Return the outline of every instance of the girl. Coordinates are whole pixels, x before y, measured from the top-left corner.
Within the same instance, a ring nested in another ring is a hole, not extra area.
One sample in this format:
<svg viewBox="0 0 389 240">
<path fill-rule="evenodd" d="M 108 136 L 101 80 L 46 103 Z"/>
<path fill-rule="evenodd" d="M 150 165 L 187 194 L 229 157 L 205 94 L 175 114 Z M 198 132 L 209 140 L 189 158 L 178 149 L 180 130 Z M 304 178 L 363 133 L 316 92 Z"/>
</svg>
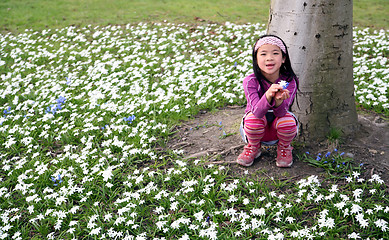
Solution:
<svg viewBox="0 0 389 240">
<path fill-rule="evenodd" d="M 243 81 L 244 90 L 247 101 L 247 105 L 241 126 L 241 132 L 243 139 L 247 144 L 237 160 L 240 165 L 247 166 L 251 166 L 256 158 L 260 156 L 261 152 L 261 142 L 267 142 L 273 144 L 278 142 L 276 164 L 279 167 L 290 167 L 293 163 L 291 142 L 297 134 L 298 128 L 297 122 L 293 114 L 288 111 L 294 99 L 298 85 L 298 79 L 292 69 L 286 45 L 279 37 L 272 35 L 264 35 L 258 39 L 253 48 L 253 65 L 254 73 L 247 76 Z"/>
</svg>

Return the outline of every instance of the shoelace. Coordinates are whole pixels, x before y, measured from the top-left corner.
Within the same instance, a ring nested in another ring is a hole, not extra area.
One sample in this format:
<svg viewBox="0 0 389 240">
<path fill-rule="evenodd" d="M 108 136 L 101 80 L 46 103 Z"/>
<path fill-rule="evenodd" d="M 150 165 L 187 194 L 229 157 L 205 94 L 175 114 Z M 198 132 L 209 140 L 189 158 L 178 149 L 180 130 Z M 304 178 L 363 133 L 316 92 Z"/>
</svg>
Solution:
<svg viewBox="0 0 389 240">
<path fill-rule="evenodd" d="M 282 149 L 280 150 L 281 154 L 282 157 L 286 157 L 287 153 L 285 149 Z"/>
<path fill-rule="evenodd" d="M 248 156 L 253 152 L 253 149 L 249 148 L 245 148 L 246 152 L 245 150 L 245 155 Z"/>
</svg>

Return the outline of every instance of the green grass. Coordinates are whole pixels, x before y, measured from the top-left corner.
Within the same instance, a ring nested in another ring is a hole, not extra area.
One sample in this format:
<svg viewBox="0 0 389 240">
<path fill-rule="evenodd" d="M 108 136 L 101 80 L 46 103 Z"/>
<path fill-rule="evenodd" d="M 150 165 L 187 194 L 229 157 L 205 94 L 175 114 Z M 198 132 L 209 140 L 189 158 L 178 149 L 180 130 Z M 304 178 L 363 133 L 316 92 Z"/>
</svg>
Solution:
<svg viewBox="0 0 389 240">
<path fill-rule="evenodd" d="M 220 23 L 228 21 L 236 23 L 257 22 L 267 24 L 270 0 L 249 0 L 245 1 L 221 0 L 210 1 L 204 0 L 193 1 L 181 0 L 164 0 L 160 1 L 152 0 L 135 0 L 131 1 L 121 0 L 110 1 L 104 0 L 37 0 L 33 1 L 27 0 L 2 0 L 0 3 L 0 31 L 3 32 L 9 31 L 18 32 L 31 28 L 35 30 L 62 28 L 67 26 L 74 25 L 82 27 L 90 24 L 94 25 L 123 24 L 142 22 L 161 22 L 165 20 L 174 23 L 199 23 L 199 19 Z M 388 28 L 388 19 L 385 17 L 389 11 L 389 2 L 386 0 L 354 0 L 354 21 L 355 25 L 363 27 Z"/>
<path fill-rule="evenodd" d="M 363 27 L 382 28 L 389 29 L 389 20 L 388 16 L 389 8 L 389 0 L 353 0 L 354 8 L 353 6 L 354 21 L 354 25 Z"/>
</svg>

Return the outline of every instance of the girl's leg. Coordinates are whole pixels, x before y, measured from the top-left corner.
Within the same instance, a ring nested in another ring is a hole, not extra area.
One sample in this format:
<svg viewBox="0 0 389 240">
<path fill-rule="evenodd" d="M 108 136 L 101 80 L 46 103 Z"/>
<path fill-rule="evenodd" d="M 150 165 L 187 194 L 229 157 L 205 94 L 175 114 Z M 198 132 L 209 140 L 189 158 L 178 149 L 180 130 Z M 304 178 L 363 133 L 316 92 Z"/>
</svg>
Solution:
<svg viewBox="0 0 389 240">
<path fill-rule="evenodd" d="M 297 124 L 294 117 L 288 112 L 284 117 L 276 118 L 274 127 L 275 127 L 277 132 L 277 136 L 279 140 L 277 150 L 276 166 L 280 167 L 289 167 L 293 165 L 292 146 L 289 145 L 297 134 Z"/>
<path fill-rule="evenodd" d="M 297 133 L 297 124 L 295 118 L 289 113 L 287 113 L 284 117 L 280 117 L 276 119 L 275 124 L 275 128 L 277 132 L 277 136 L 279 140 L 279 141 L 278 145 L 283 147 L 285 148 L 289 146 L 295 137 Z"/>
<path fill-rule="evenodd" d="M 256 118 L 251 112 L 246 115 L 246 116 L 244 120 L 244 130 L 248 140 L 248 142 L 251 146 L 255 146 L 256 147 L 260 145 L 261 140 L 265 134 L 265 128 L 267 124 L 267 121 L 265 117 L 264 117 L 260 119 Z"/>
<path fill-rule="evenodd" d="M 244 125 L 243 130 L 245 134 L 249 144 L 244 147 L 244 151 L 239 155 L 237 160 L 238 164 L 245 166 L 251 166 L 253 163 L 255 158 L 259 157 L 261 153 L 260 146 L 260 142 L 263 137 L 265 133 L 265 127 L 267 124 L 266 118 L 258 119 L 250 112 L 245 116 L 244 121 Z"/>
</svg>

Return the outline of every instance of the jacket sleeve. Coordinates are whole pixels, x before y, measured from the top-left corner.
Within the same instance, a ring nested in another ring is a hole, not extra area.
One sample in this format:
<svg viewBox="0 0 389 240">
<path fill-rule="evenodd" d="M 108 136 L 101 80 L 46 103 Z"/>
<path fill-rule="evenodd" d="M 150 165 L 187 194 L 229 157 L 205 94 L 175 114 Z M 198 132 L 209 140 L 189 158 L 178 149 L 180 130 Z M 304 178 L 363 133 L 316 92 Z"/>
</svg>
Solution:
<svg viewBox="0 0 389 240">
<path fill-rule="evenodd" d="M 256 118 L 260 118 L 264 117 L 268 110 L 273 108 L 275 104 L 275 103 L 274 99 L 270 104 L 267 100 L 264 93 L 261 97 L 260 90 L 260 86 L 258 81 L 255 77 L 249 76 L 245 78 L 243 82 L 243 86 L 245 94 L 247 101 L 248 108 L 253 114 Z"/>
<path fill-rule="evenodd" d="M 290 93 L 290 97 L 288 99 L 284 100 L 282 104 L 280 106 L 273 108 L 273 112 L 276 117 L 282 117 L 286 114 L 294 100 L 297 90 L 297 88 L 296 79 L 294 78 L 295 79 L 291 80 L 287 88 L 288 89 Z"/>
</svg>

